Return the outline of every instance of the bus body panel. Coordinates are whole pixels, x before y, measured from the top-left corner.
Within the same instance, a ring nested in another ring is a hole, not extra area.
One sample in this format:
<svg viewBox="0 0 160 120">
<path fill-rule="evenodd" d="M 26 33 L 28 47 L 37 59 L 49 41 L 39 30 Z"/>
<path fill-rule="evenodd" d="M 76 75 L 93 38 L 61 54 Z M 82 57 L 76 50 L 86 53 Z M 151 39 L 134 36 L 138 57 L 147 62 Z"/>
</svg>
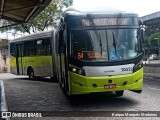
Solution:
<svg viewBox="0 0 160 120">
<path fill-rule="evenodd" d="M 53 72 L 52 67 L 52 56 L 38 56 L 36 57 L 23 57 L 23 74 L 22 73 L 21 71 L 19 74 L 19 75 L 27 75 L 27 69 L 30 67 L 32 67 L 34 71 L 34 75 L 37 76 L 51 76 L 51 78 L 53 73 L 52 70 Z M 12 57 L 10 57 L 10 65 L 11 73 L 14 74 L 18 75 L 17 71 L 16 58 Z M 18 59 L 20 64 L 21 61 L 20 58 Z"/>
<path fill-rule="evenodd" d="M 94 77 L 98 76 L 113 75 L 111 76 L 115 75 L 124 74 L 129 74 L 133 73 L 133 70 L 134 64 L 127 64 L 123 65 L 109 66 L 86 66 L 82 67 L 85 71 L 85 75 L 87 76 L 91 76 L 93 77 L 96 76 Z"/>
<path fill-rule="evenodd" d="M 34 75 L 37 76 L 52 76 L 52 56 L 38 56 L 34 57 L 35 56 L 31 57 L 25 57 L 23 58 L 24 62 L 24 75 L 27 75 L 27 69 L 30 67 L 32 67 L 34 71 Z"/>
<path fill-rule="evenodd" d="M 69 71 L 70 78 L 69 82 L 70 86 L 70 94 L 86 94 L 94 92 L 106 92 L 111 91 L 128 90 L 142 90 L 143 84 L 143 68 L 140 69 L 140 70 L 132 74 L 121 75 L 113 76 L 107 76 L 89 77 L 80 75 L 70 72 Z M 113 88 L 105 89 L 104 86 L 109 84 L 116 84 L 116 88 Z M 108 83 L 108 80 L 112 80 L 112 83 Z M 122 84 L 125 82 L 127 82 L 127 84 L 125 85 Z M 93 84 L 96 84 L 97 86 L 96 88 Z"/>
<path fill-rule="evenodd" d="M 10 72 L 13 74 L 18 75 L 17 70 L 16 62 L 16 58 L 14 57 L 10 57 Z"/>
<path fill-rule="evenodd" d="M 9 46 L 10 52 L 10 66 L 11 72 L 12 74 L 21 75 L 28 75 L 28 69 L 31 68 L 32 68 L 34 72 L 34 76 L 45 77 L 54 77 L 56 74 L 54 70 L 52 69 L 55 69 L 55 65 L 54 60 L 53 60 L 55 56 L 53 55 L 54 53 L 55 52 L 51 51 L 55 49 L 54 42 L 55 38 L 54 37 L 54 32 L 52 31 L 46 31 L 48 32 L 43 32 L 31 35 L 26 36 L 21 38 L 16 39 L 10 42 L 10 48 Z M 32 50 L 31 50 L 28 48 L 27 47 L 25 48 L 26 43 L 32 45 Z M 39 44 L 39 43 L 43 45 L 45 47 L 35 47 L 36 45 L 38 46 Z M 44 43 L 45 44 L 38 42 L 42 40 Z M 36 54 L 35 49 L 37 49 L 38 54 Z M 30 53 L 25 53 L 26 51 L 30 51 Z"/>
</svg>

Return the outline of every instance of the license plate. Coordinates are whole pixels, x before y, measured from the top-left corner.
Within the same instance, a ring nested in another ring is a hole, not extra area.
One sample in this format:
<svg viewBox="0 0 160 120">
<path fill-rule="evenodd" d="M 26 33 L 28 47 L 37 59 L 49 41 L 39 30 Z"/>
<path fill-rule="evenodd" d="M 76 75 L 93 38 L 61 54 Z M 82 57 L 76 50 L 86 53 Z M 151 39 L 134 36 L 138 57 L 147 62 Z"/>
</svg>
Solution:
<svg viewBox="0 0 160 120">
<path fill-rule="evenodd" d="M 103 86 L 105 87 L 103 88 L 107 89 L 116 88 L 116 84 L 108 84 Z"/>
</svg>

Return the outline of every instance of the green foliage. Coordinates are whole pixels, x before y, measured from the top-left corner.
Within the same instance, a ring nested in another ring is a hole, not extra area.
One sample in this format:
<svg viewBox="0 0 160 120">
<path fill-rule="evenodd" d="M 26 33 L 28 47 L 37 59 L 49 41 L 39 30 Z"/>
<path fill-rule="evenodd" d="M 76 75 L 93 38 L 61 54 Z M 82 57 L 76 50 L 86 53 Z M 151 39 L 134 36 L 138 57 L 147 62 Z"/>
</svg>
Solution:
<svg viewBox="0 0 160 120">
<path fill-rule="evenodd" d="M 160 52 L 159 54 L 160 40 L 160 33 L 154 33 L 156 34 L 152 34 L 146 38 L 145 42 L 145 46 L 148 50 L 145 52 L 149 55 L 150 54 L 158 54 L 159 56 Z"/>
<path fill-rule="evenodd" d="M 52 0 L 52 1 L 49 6 L 38 15 L 34 20 L 29 23 L 22 24 L 18 25 L 5 28 L 1 29 L 0 30 L 1 32 L 5 32 L 5 31 L 14 29 L 16 32 L 19 31 L 23 33 L 27 32 L 27 33 L 31 34 L 30 33 L 34 32 L 34 33 L 38 31 L 44 31 L 44 29 L 54 28 L 57 27 L 57 22 L 60 17 L 61 12 L 62 14 L 63 9 L 71 5 L 72 5 L 73 1 L 74 0 Z M 8 21 L 3 21 L 2 25 L 4 26 L 6 25 L 15 24 L 14 22 Z"/>
<path fill-rule="evenodd" d="M 158 47 L 160 40 L 160 33 L 154 33 L 156 34 L 151 34 L 150 36 L 146 38 L 146 42 L 148 43 L 149 47 Z"/>
<path fill-rule="evenodd" d="M 0 53 L 2 56 L 2 58 L 6 64 L 6 58 L 8 55 L 8 49 L 9 41 L 6 39 L 1 39 L 0 42 Z"/>
<path fill-rule="evenodd" d="M 9 41 L 6 39 L 1 39 L 0 42 L 0 50 L 7 49 L 8 49 L 8 45 Z"/>
</svg>

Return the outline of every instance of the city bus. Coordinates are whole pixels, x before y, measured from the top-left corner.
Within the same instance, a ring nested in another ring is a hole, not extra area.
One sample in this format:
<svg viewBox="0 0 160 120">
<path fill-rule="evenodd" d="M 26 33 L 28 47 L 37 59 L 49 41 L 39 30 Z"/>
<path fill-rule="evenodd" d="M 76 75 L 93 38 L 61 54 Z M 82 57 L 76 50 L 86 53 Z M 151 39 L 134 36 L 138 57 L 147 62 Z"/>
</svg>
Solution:
<svg viewBox="0 0 160 120">
<path fill-rule="evenodd" d="M 81 94 L 85 94 L 103 92 L 114 92 L 116 96 L 122 96 L 125 90 L 130 90 L 139 93 L 141 93 L 143 85 L 143 63 L 142 59 L 143 57 L 142 46 L 144 37 L 143 36 L 142 22 L 139 22 L 138 15 L 133 13 L 119 12 L 112 13 L 91 11 L 89 12 L 81 12 L 73 9 L 71 10 L 66 10 L 62 15 L 59 23 L 58 28 L 55 34 L 55 45 L 56 51 L 55 58 L 57 78 L 63 91 L 70 96 Z"/>
<path fill-rule="evenodd" d="M 21 75 L 28 75 L 31 80 L 31 78 L 44 77 L 49 77 L 54 78 L 55 74 L 56 74 L 53 68 L 54 68 L 54 59 L 52 55 L 53 54 L 52 51 L 55 51 L 53 46 L 54 42 L 54 31 L 45 31 L 47 32 L 42 32 L 25 36 L 20 38 L 15 39 L 11 41 L 10 42 L 10 70 L 12 74 Z"/>
</svg>

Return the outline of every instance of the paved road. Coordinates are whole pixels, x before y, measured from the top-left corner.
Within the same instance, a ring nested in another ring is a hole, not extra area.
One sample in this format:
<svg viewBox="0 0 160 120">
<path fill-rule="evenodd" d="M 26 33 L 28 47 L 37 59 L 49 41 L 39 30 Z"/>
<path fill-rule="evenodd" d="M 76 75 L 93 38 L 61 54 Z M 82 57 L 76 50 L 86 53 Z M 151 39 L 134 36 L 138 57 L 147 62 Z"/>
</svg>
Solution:
<svg viewBox="0 0 160 120">
<path fill-rule="evenodd" d="M 6 98 L 8 109 L 10 111 L 40 111 L 38 112 L 46 111 L 58 111 L 61 115 L 62 113 L 62 117 L 46 118 L 44 119 L 46 120 L 63 119 L 65 120 L 72 119 L 84 120 L 83 116 L 77 118 L 73 117 L 75 116 L 69 118 L 64 116 L 67 115 L 62 112 L 63 111 L 70 111 L 68 114 L 72 114 L 75 112 L 70 112 L 73 111 L 77 111 L 78 113 L 86 111 L 97 111 L 101 114 L 100 112 L 103 111 L 160 111 L 160 81 L 145 78 L 144 83 L 144 88 L 142 93 L 140 94 L 135 93 L 130 91 L 125 91 L 123 97 L 116 98 L 113 93 L 105 94 L 97 94 L 87 95 L 80 96 L 73 100 L 68 99 L 63 93 L 59 86 L 58 82 L 54 82 L 49 79 L 33 80 L 28 80 L 28 77 L 19 76 L 19 77 L 14 76 L 9 74 L 2 74 L 4 75 L 0 75 L 0 77 L 3 81 L 5 90 Z M 111 119 L 101 116 L 103 117 L 86 117 L 84 116 L 87 120 L 95 119 L 96 120 L 103 119 L 101 120 Z M 143 119 L 152 120 L 156 120 L 160 119 L 160 118 L 143 117 Z M 128 118 L 122 118 L 124 117 L 120 118 L 113 118 L 116 119 L 124 119 L 128 120 L 133 119 L 132 117 Z M 21 118 L 13 118 L 10 120 L 21 120 Z M 32 120 L 42 120 L 45 118 L 39 119 L 41 118 L 35 118 Z M 138 120 L 141 118 L 139 117 L 135 118 L 134 119 Z M 27 118 L 24 120 L 28 120 Z"/>
</svg>

